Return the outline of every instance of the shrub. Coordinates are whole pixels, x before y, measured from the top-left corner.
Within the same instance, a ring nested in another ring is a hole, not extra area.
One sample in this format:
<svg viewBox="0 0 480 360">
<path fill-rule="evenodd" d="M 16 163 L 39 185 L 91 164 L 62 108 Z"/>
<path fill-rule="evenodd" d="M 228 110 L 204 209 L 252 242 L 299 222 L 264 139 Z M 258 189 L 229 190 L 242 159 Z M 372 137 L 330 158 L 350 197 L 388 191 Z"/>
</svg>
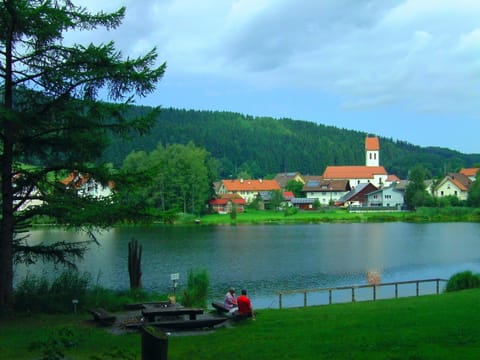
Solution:
<svg viewBox="0 0 480 360">
<path fill-rule="evenodd" d="M 284 214 L 287 218 L 287 216 L 291 216 L 296 214 L 298 213 L 298 209 L 297 208 L 293 206 L 288 206 L 290 207 L 286 207 L 284 211 Z"/>
<path fill-rule="evenodd" d="M 24 280 L 19 283 L 14 292 L 15 300 L 15 310 L 21 312 L 31 312 L 62 313 L 71 312 L 73 308 L 72 300 L 75 299 L 80 303 L 84 303 L 90 279 L 89 274 L 80 275 L 78 272 L 70 270 L 62 274 L 50 285 L 45 277 L 40 278 L 30 274 L 26 276 Z"/>
<path fill-rule="evenodd" d="M 188 307 L 200 307 L 205 308 L 207 307 L 207 303 L 209 287 L 209 276 L 207 270 L 199 270 L 197 271 L 189 270 L 187 284 L 187 288 L 184 292 L 181 302 L 182 305 Z"/>
<path fill-rule="evenodd" d="M 446 292 L 450 292 L 455 291 L 466 289 L 476 288 L 480 287 L 480 274 L 474 274 L 470 271 L 460 272 L 453 275 L 448 281 L 446 287 Z"/>
<path fill-rule="evenodd" d="M 75 299 L 82 305 L 85 301 L 88 288 L 91 281 L 91 277 L 88 273 L 80 274 L 77 271 L 69 270 L 60 275 L 61 276 L 54 280 L 50 288 L 49 294 L 50 300 L 47 308 L 47 312 L 72 312 L 72 300 Z"/>
<path fill-rule="evenodd" d="M 15 310 L 20 312 L 33 313 L 42 311 L 48 302 L 48 298 L 49 286 L 48 281 L 44 278 L 39 278 L 36 276 L 28 273 L 24 280 L 19 283 L 14 292 L 15 300 Z"/>
</svg>

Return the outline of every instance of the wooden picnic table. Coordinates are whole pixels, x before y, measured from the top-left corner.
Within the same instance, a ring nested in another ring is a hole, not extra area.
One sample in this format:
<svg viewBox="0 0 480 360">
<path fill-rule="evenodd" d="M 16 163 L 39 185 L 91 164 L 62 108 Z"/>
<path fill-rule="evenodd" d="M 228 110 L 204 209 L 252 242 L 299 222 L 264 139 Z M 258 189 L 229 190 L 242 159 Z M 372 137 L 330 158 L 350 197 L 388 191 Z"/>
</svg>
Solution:
<svg viewBox="0 0 480 360">
<path fill-rule="evenodd" d="M 204 313 L 204 310 L 200 308 L 192 308 L 170 307 L 166 307 L 162 308 L 155 308 L 143 309 L 142 314 L 149 323 L 155 321 L 155 317 L 160 316 L 175 316 L 188 315 L 190 320 L 196 320 L 196 316 Z"/>
</svg>

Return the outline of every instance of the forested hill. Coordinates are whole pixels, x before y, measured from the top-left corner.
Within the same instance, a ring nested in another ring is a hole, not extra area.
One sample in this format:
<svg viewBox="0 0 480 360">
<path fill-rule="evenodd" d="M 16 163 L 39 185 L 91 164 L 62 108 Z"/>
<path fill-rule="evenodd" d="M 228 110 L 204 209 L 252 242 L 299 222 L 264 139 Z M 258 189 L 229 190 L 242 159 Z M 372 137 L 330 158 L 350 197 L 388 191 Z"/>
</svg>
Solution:
<svg viewBox="0 0 480 360">
<path fill-rule="evenodd" d="M 111 145 L 104 155 L 104 160 L 112 162 L 118 167 L 130 152 L 143 150 L 150 153 L 159 143 L 163 145 L 192 143 L 207 150 L 220 161 L 219 178 L 235 177 L 240 171 L 245 171 L 255 178 L 264 177 L 281 172 L 298 171 L 306 175 L 321 175 L 327 165 L 365 165 L 365 139 L 367 133 L 317 124 L 312 122 L 264 117 L 255 117 L 237 113 L 170 109 L 162 109 L 156 126 L 149 135 L 134 138 L 127 142 L 114 139 Z M 432 147 L 425 148 L 404 142 L 382 137 L 381 134 L 370 134 L 380 136 L 380 164 L 384 166 L 390 174 L 394 174 L 402 178 L 406 178 L 410 169 L 417 164 L 421 164 L 435 176 L 440 176 L 447 172 L 456 171 L 463 167 L 469 167 L 480 163 L 480 154 L 465 154 L 444 148 Z M 134 111 L 142 111 L 142 107 L 135 107 Z"/>
</svg>

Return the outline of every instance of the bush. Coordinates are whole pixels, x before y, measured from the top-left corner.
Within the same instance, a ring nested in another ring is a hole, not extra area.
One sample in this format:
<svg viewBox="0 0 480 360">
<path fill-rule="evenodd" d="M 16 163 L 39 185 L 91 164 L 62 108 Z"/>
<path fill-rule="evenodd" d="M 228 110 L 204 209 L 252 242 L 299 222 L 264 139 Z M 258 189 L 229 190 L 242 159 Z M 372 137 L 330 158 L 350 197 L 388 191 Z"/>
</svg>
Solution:
<svg viewBox="0 0 480 360">
<path fill-rule="evenodd" d="M 182 305 L 188 307 L 200 307 L 205 308 L 207 307 L 207 303 L 209 287 L 209 276 L 207 270 L 199 270 L 195 272 L 191 269 L 188 273 L 187 288 L 184 292 L 181 302 Z"/>
<path fill-rule="evenodd" d="M 29 313 L 34 313 L 42 311 L 48 302 L 48 298 L 49 286 L 48 281 L 44 278 L 39 278 L 33 274 L 28 274 L 23 281 L 21 281 L 15 290 L 14 294 L 15 300 L 15 308 L 17 311 Z"/>
<path fill-rule="evenodd" d="M 49 295 L 50 300 L 47 309 L 48 312 L 72 312 L 72 300 L 75 299 L 82 305 L 85 301 L 87 292 L 91 279 L 90 275 L 88 273 L 80 274 L 76 271 L 71 270 L 63 273 L 55 280 L 53 282 L 50 288 Z"/>
<path fill-rule="evenodd" d="M 50 285 L 45 277 L 39 278 L 34 275 L 29 274 L 25 278 L 17 287 L 14 292 L 16 311 L 32 313 L 38 312 L 53 313 L 65 313 L 73 311 L 73 307 L 72 300 L 75 299 L 84 304 L 90 279 L 88 274 L 81 275 L 75 271 L 66 271 Z"/>
<path fill-rule="evenodd" d="M 290 207 L 286 207 L 284 211 L 284 214 L 287 218 L 287 216 L 291 216 L 296 214 L 298 213 L 298 209 L 297 208 L 293 206 L 288 206 Z"/>
<path fill-rule="evenodd" d="M 480 274 L 474 274 L 470 271 L 466 271 L 454 274 L 448 281 L 446 287 L 446 292 L 449 292 L 480 287 Z"/>
</svg>

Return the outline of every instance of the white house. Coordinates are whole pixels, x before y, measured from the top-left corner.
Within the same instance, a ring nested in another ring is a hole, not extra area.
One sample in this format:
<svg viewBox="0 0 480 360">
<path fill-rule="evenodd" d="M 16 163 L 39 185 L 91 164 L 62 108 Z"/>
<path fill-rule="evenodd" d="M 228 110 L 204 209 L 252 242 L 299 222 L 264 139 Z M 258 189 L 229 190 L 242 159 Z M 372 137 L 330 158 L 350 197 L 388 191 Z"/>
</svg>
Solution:
<svg viewBox="0 0 480 360">
<path fill-rule="evenodd" d="M 468 200 L 468 195 L 469 189 L 472 183 L 472 181 L 466 176 L 462 174 L 458 173 L 450 173 L 442 179 L 439 183 L 434 189 L 434 196 L 438 197 L 453 196 L 457 197 L 460 200 Z"/>
<path fill-rule="evenodd" d="M 328 205 L 333 204 L 341 198 L 351 190 L 348 180 L 307 180 L 302 190 L 305 194 L 306 198 L 313 199 L 318 199 L 321 205 Z"/>
<path fill-rule="evenodd" d="M 401 208 L 404 204 L 404 189 L 396 186 L 396 184 L 390 185 L 392 186 L 382 188 L 376 191 L 370 192 L 367 196 L 367 206 L 372 207 L 392 207 Z"/>
</svg>

